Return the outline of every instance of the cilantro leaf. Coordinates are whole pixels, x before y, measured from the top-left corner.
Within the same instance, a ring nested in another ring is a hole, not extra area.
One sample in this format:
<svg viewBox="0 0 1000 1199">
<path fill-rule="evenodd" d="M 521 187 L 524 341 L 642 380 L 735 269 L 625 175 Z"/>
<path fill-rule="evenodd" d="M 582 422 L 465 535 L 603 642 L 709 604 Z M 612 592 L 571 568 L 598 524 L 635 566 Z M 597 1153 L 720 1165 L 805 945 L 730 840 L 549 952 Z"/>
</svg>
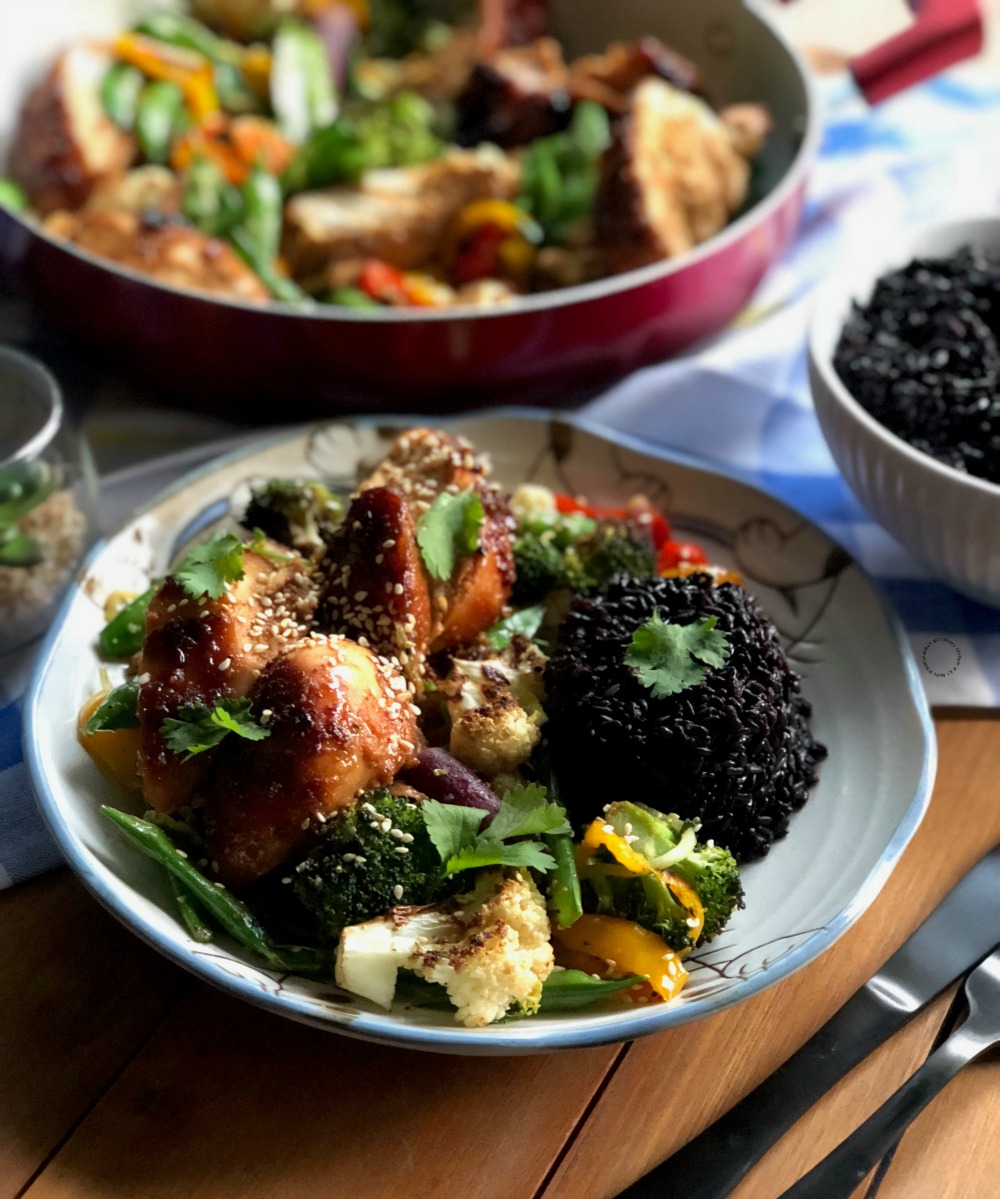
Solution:
<svg viewBox="0 0 1000 1199">
<path fill-rule="evenodd" d="M 442 492 L 419 519 L 416 528 L 417 540 L 425 567 L 433 579 L 444 580 L 450 578 L 459 557 L 473 552 L 478 548 L 480 532 L 485 516 L 482 500 L 474 490 L 468 489 L 458 493 Z"/>
<path fill-rule="evenodd" d="M 110 731 L 122 729 L 137 728 L 139 724 L 137 709 L 139 686 L 137 680 L 133 678 L 114 688 L 107 694 L 85 724 L 83 731 L 86 737 L 101 731 Z"/>
<path fill-rule="evenodd" d="M 530 639 L 534 639 L 546 615 L 546 607 L 543 603 L 531 607 L 523 608 L 502 619 L 485 632 L 486 640 L 495 648 L 502 649 L 509 645 L 515 635 L 522 634 Z"/>
<path fill-rule="evenodd" d="M 527 784 L 505 791 L 498 811 L 488 828 L 484 830 L 483 837 L 492 840 L 505 840 L 512 837 L 563 833 L 571 833 L 572 829 L 567 819 L 565 809 L 560 805 L 548 802 L 546 789 L 538 784 Z"/>
<path fill-rule="evenodd" d="M 625 664 L 635 670 L 640 683 L 651 690 L 654 698 L 665 698 L 703 681 L 710 668 L 722 668 L 729 655 L 730 649 L 725 633 L 715 628 L 717 621 L 715 615 L 688 625 L 667 623 L 657 609 L 649 620 L 635 630 L 625 656 Z"/>
<path fill-rule="evenodd" d="M 569 833 L 571 829 L 564 810 L 560 805 L 549 802 L 545 788 L 536 784 L 514 787 L 506 792 L 490 824 L 479 832 L 486 811 L 425 800 L 420 807 L 430 836 L 444 864 L 444 877 L 463 870 L 498 865 L 533 868 L 544 873 L 556 866 L 554 858 L 538 840 L 509 842 L 516 837 L 536 837 L 542 833 Z"/>
<path fill-rule="evenodd" d="M 166 718 L 159 730 L 167 747 L 187 761 L 196 755 L 215 747 L 231 732 L 247 740 L 260 741 L 270 735 L 270 731 L 257 723 L 250 714 L 251 702 L 248 698 L 236 699 L 225 698 L 219 701 L 212 707 L 200 702 L 184 705 L 178 711 L 177 718 Z"/>
<path fill-rule="evenodd" d="M 202 543 L 191 548 L 172 573 L 192 599 L 207 595 L 213 599 L 220 599 L 225 592 L 227 584 L 242 579 L 245 573 L 243 562 L 244 544 L 233 534 L 228 533 L 215 536 Z"/>
<path fill-rule="evenodd" d="M 519 841 L 511 844 L 483 839 L 475 846 L 464 850 L 448 859 L 444 872 L 446 877 L 463 870 L 498 865 L 517 867 L 531 867 L 545 874 L 555 866 L 555 861 L 542 844 L 536 841 Z"/>
</svg>

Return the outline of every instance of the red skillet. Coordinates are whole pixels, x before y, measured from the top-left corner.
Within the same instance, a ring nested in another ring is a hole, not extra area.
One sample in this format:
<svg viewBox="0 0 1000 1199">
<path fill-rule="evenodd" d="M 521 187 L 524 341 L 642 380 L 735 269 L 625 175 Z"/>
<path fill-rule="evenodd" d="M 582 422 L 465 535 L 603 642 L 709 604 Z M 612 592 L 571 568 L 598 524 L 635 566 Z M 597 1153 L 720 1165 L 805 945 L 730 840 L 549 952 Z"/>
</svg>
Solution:
<svg viewBox="0 0 1000 1199">
<path fill-rule="evenodd" d="M 760 161 L 761 200 L 721 233 L 681 258 L 586 285 L 527 298 L 513 307 L 484 311 L 353 311 L 321 306 L 308 313 L 276 304 L 263 309 L 170 288 L 56 242 L 23 221 L 0 210 L 0 262 L 13 270 L 43 316 L 114 352 L 116 364 L 129 365 L 194 401 L 246 415 L 280 416 L 357 411 L 449 410 L 496 403 L 563 404 L 583 401 L 635 369 L 675 353 L 722 327 L 738 312 L 796 230 L 807 174 L 819 143 L 820 115 L 803 62 L 763 16 L 736 0 L 553 0 L 554 26 L 572 54 L 600 49 L 610 42 L 651 33 L 699 63 L 709 92 L 718 105 L 753 99 L 769 106 L 775 127 Z M 877 99 L 978 49 L 982 36 L 976 0 L 925 0 L 914 30 L 854 64 L 860 85 Z M 53 55 L 66 40 L 65 28 L 55 23 L 51 43 Z"/>
</svg>

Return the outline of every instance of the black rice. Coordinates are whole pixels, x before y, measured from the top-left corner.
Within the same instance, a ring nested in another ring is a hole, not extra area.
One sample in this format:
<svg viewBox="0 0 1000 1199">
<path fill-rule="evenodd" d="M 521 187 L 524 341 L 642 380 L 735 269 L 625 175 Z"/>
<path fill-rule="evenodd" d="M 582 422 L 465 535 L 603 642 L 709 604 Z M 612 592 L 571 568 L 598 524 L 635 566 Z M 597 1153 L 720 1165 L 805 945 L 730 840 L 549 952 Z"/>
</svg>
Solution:
<svg viewBox="0 0 1000 1199">
<path fill-rule="evenodd" d="M 546 744 L 562 799 L 576 823 L 588 823 L 610 800 L 629 799 L 702 821 L 701 837 L 727 846 L 740 861 L 760 857 L 787 832 L 790 814 L 804 805 L 826 749 L 814 741 L 808 726 L 810 706 L 801 695 L 797 675 L 790 669 L 774 628 L 741 587 L 731 584 L 715 585 L 707 574 L 679 578 L 640 580 L 616 578 L 599 597 L 575 600 L 546 670 Z M 688 625 L 714 615 L 731 649 L 725 667 L 710 670 L 702 683 L 657 700 L 623 661 L 633 633 L 658 610 L 665 621 Z"/>
<path fill-rule="evenodd" d="M 947 259 L 919 259 L 880 278 L 867 305 L 854 306 L 835 353 L 834 366 L 853 396 L 884 426 L 919 450 L 960 471 L 1000 484 L 1000 255 L 965 248 Z"/>
</svg>

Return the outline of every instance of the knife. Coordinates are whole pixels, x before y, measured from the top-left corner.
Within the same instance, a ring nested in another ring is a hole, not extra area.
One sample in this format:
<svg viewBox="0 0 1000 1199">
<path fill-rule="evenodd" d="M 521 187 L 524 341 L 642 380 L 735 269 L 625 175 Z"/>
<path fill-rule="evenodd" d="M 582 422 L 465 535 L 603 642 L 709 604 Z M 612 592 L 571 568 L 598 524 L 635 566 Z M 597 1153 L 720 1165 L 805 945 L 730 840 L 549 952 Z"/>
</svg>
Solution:
<svg viewBox="0 0 1000 1199">
<path fill-rule="evenodd" d="M 812 1105 L 859 1062 L 902 1027 L 931 1000 L 1000 942 L 1000 845 L 992 850 L 960 881 L 910 937 L 810 1040 L 730 1111 L 670 1157 L 619 1194 L 618 1199 L 725 1199 L 751 1168 Z"/>
</svg>

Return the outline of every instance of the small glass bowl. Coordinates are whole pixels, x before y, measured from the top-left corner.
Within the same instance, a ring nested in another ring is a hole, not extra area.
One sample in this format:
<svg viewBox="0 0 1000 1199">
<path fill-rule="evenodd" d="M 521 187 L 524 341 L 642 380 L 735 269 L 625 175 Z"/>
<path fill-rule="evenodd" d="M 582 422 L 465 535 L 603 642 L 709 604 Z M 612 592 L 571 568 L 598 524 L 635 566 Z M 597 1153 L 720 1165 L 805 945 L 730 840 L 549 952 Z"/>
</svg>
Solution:
<svg viewBox="0 0 1000 1199">
<path fill-rule="evenodd" d="M 67 421 L 57 381 L 37 362 L 19 351 L 0 345 L 0 654 L 22 646 L 45 631 L 81 560 L 97 537 L 97 480 L 89 450 L 79 431 Z"/>
</svg>

